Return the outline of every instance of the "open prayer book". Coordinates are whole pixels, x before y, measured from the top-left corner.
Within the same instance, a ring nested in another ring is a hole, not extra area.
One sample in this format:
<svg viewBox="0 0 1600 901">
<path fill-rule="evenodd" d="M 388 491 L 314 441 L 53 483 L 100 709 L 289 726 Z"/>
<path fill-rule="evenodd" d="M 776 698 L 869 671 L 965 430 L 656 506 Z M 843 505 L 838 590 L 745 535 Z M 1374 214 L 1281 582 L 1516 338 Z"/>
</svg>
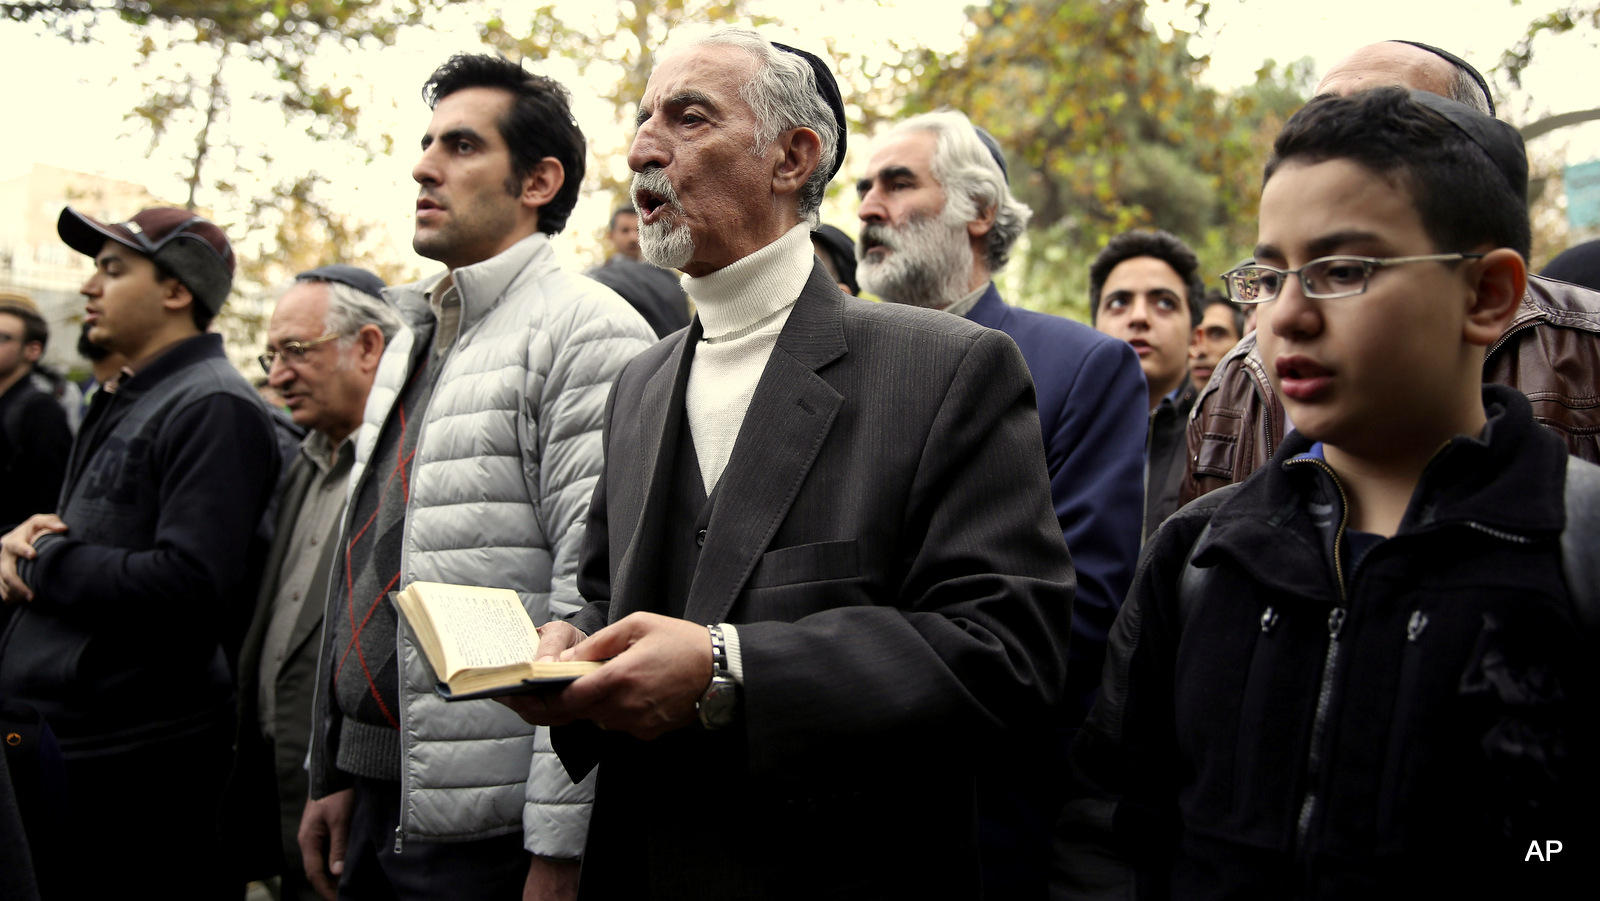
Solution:
<svg viewBox="0 0 1600 901">
<path fill-rule="evenodd" d="M 447 700 L 464 700 L 555 689 L 601 667 L 598 661 L 534 662 L 539 636 L 517 593 L 508 589 L 416 582 L 391 596 L 412 631 L 436 679 L 436 692 Z"/>
</svg>

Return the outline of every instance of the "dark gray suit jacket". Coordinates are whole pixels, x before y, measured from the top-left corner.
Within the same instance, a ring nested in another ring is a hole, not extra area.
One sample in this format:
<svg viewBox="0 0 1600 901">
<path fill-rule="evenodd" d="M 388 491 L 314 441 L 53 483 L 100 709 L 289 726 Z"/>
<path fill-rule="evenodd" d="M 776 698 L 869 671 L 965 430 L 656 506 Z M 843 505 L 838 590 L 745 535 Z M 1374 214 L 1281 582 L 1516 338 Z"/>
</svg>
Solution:
<svg viewBox="0 0 1600 901">
<path fill-rule="evenodd" d="M 687 620 L 738 624 L 745 681 L 740 725 L 714 733 L 692 726 L 647 744 L 579 725 L 555 729 L 558 752 L 576 774 L 603 760 L 581 891 L 585 897 L 972 897 L 978 890 L 972 835 L 973 751 L 1007 730 L 1046 728 L 1061 690 L 1075 576 L 1051 504 L 1032 383 L 1017 346 L 1005 335 L 942 313 L 849 298 L 816 266 L 763 372 L 721 482 L 687 601 Z M 663 518 L 693 347 L 701 335 L 699 320 L 632 361 L 614 386 L 606 417 L 605 468 L 591 505 L 578 583 L 589 604 L 572 619 L 587 634 L 634 611 L 657 609 Z"/>
<path fill-rule="evenodd" d="M 320 472 L 297 451 L 284 483 L 254 614 L 239 656 L 239 719 L 236 740 L 237 756 L 229 806 L 248 820 L 237 825 L 248 831 L 243 840 L 247 871 L 275 870 L 280 848 L 290 877 L 299 876 L 300 862 L 296 833 L 308 792 L 305 764 L 310 737 L 311 716 L 326 595 L 340 525 L 338 518 L 325 540 L 299 616 L 294 625 L 277 678 L 273 742 L 270 752 L 258 726 L 259 665 L 285 558 L 292 541 L 305 541 L 307 536 L 293 534 L 297 517 Z"/>
</svg>

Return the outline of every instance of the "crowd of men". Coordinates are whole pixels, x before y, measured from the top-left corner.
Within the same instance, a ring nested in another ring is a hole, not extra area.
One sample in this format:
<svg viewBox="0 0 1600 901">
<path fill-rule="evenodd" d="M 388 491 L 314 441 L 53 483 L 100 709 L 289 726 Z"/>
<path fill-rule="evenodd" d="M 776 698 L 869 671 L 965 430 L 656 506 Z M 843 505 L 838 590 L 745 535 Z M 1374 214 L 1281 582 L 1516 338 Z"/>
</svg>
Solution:
<svg viewBox="0 0 1600 901">
<path fill-rule="evenodd" d="M 135 889 L 181 898 L 237 898 L 256 879 L 284 898 L 1261 898 L 1565 893 L 1597 834 L 1595 623 L 1600 622 L 1599 459 L 1600 294 L 1572 283 L 1594 277 L 1592 246 L 1528 276 L 1527 157 L 1475 70 L 1444 50 L 1407 42 L 1373 44 L 1339 63 L 1279 135 L 1266 169 L 1255 253 L 1216 282 L 1179 238 L 1155 228 L 1115 236 L 1090 264 L 1091 327 L 1009 304 L 994 284 L 1028 222 L 997 140 L 957 110 L 916 115 L 879 134 L 857 179 L 858 239 L 817 219 L 848 146 L 844 104 L 827 60 L 732 26 L 666 47 L 638 105 L 631 203 L 610 215 L 611 260 L 581 276 L 558 266 L 551 244 L 577 203 L 586 147 L 563 86 L 492 55 L 452 56 L 426 82 L 413 247 L 444 270 L 407 286 L 336 261 L 300 274 L 278 299 L 259 362 L 292 423 L 263 403 L 208 328 L 232 290 L 234 251 L 219 227 L 182 209 L 150 208 L 114 224 L 65 208 L 58 233 L 92 260 L 81 346 L 98 380 L 75 436 L 63 405 L 31 382 L 48 334 L 27 297 L 0 296 L 0 463 L 5 469 L 0 656 L 0 889 L 7 898 L 100 898 Z M 540 629 L 539 659 L 602 662 L 567 685 L 492 699 L 447 701 L 390 596 L 415 581 L 511 588 Z"/>
</svg>

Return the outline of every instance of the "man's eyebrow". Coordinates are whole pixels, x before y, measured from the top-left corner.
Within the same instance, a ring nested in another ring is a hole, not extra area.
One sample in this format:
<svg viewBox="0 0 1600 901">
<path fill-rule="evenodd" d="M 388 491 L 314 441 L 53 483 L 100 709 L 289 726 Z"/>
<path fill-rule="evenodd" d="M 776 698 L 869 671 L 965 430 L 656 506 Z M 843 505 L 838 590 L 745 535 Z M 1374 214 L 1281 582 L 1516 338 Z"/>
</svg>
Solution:
<svg viewBox="0 0 1600 901">
<path fill-rule="evenodd" d="M 471 127 L 459 126 L 448 130 L 439 136 L 438 140 L 448 143 L 452 143 L 464 140 L 481 146 L 486 143 L 483 135 Z M 426 150 L 434 141 L 434 135 L 425 133 L 421 142 L 422 149 Z"/>
<path fill-rule="evenodd" d="M 1333 253 L 1350 244 L 1368 244 L 1382 240 L 1375 232 L 1353 229 L 1348 229 L 1313 239 L 1306 248 L 1313 259 Z"/>
<path fill-rule="evenodd" d="M 1314 239 L 1305 246 L 1310 259 L 1314 259 L 1336 253 L 1342 248 L 1351 244 L 1382 242 L 1382 237 L 1375 232 L 1358 229 L 1348 229 L 1335 232 Z M 1277 259 L 1286 259 L 1285 255 L 1276 246 L 1269 244 L 1258 244 L 1254 251 L 1254 257 L 1259 258 L 1265 256 Z"/>
<path fill-rule="evenodd" d="M 700 105 L 708 107 L 713 113 L 719 112 L 719 108 L 710 96 L 703 91 L 692 89 L 685 89 L 667 98 L 658 104 L 664 108 L 679 108 L 690 105 Z M 642 105 L 635 116 L 635 123 L 636 127 L 642 126 L 651 116 L 651 112 Z"/>
<path fill-rule="evenodd" d="M 856 187 L 859 195 L 864 195 L 870 190 L 874 181 L 887 181 L 902 178 L 916 179 L 916 173 L 909 167 L 902 165 L 892 165 L 884 167 L 873 174 L 859 180 Z"/>
<path fill-rule="evenodd" d="M 107 251 L 96 257 L 96 265 L 103 267 L 114 262 L 123 262 L 122 256 L 116 251 Z"/>
</svg>

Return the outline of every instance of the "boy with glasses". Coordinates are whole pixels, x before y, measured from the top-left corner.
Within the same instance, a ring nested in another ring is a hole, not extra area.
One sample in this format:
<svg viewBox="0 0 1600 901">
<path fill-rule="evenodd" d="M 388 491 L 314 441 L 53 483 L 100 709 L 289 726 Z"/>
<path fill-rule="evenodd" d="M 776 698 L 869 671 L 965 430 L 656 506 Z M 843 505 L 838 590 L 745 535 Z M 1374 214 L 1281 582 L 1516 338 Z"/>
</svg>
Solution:
<svg viewBox="0 0 1600 901">
<path fill-rule="evenodd" d="M 1568 587 L 1565 547 L 1593 548 L 1593 536 L 1565 537 L 1568 464 L 1562 441 L 1538 426 L 1520 392 L 1480 382 L 1483 356 L 1514 316 L 1527 276 L 1526 160 L 1515 129 L 1437 95 L 1386 88 L 1342 98 L 1318 98 L 1285 125 L 1266 170 L 1255 262 L 1226 275 L 1235 301 L 1261 304 L 1258 333 L 1269 375 L 1297 428 L 1272 465 L 1179 511 L 1152 539 L 1113 634 L 1102 696 L 1074 753 L 1110 800 L 1076 802 L 1073 821 L 1114 823 L 1115 840 L 1151 897 L 1494 897 L 1512 888 L 1529 897 L 1557 897 L 1578 857 L 1544 862 L 1550 840 L 1588 848 L 1595 794 L 1593 593 Z M 1593 467 L 1575 459 L 1576 480 L 1593 476 Z"/>
<path fill-rule="evenodd" d="M 39 710 L 60 740 L 68 800 L 60 819 L 83 838 L 84 864 L 62 873 L 47 897 L 108 898 L 136 887 L 171 897 L 216 899 L 238 889 L 226 871 L 215 822 L 230 755 L 235 690 L 230 666 L 247 619 L 266 543 L 258 529 L 275 484 L 279 461 L 267 409 L 225 356 L 221 336 L 205 332 L 230 293 L 235 257 L 221 229 L 186 210 L 152 207 L 120 223 L 104 223 L 67 207 L 57 223 L 63 241 L 96 262 L 83 287 L 89 341 L 127 358 L 121 373 L 97 393 L 73 445 L 57 515 L 40 511 L 0 539 L 0 592 L 15 614 L 0 643 L 0 695 Z"/>
</svg>

